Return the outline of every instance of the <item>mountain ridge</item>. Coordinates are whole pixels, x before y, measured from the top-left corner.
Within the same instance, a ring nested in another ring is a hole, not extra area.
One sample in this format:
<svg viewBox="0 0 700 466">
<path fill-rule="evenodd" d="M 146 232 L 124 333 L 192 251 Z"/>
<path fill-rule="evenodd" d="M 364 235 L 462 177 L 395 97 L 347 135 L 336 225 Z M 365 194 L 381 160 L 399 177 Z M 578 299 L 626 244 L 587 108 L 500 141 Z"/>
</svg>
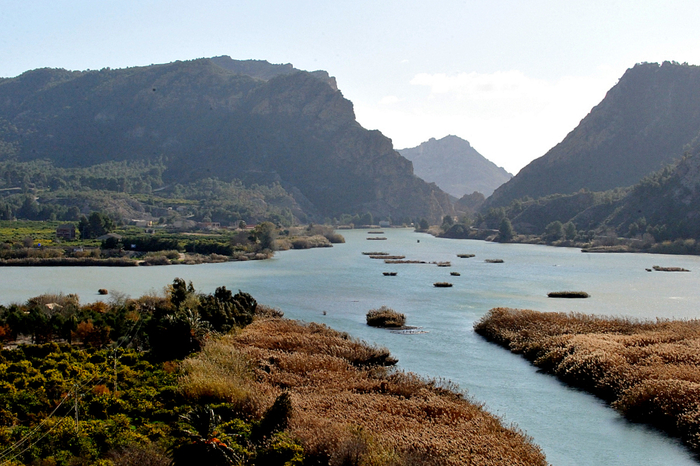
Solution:
<svg viewBox="0 0 700 466">
<path fill-rule="evenodd" d="M 87 166 L 112 161 L 161 161 L 167 166 L 162 178 L 167 183 L 183 183 L 214 176 L 228 182 L 237 178 L 248 184 L 280 183 L 288 192 L 299 192 L 310 202 L 320 219 L 370 211 L 375 217 L 410 218 L 426 217 L 433 221 L 453 212 L 448 196 L 435 185 L 427 183 L 414 175 L 411 163 L 394 150 L 391 141 L 379 132 L 363 129 L 356 120 L 352 103 L 345 98 L 327 72 L 308 72 L 294 69 L 291 65 L 274 65 L 261 61 L 237 63 L 228 56 L 114 70 L 107 68 L 99 71 L 31 70 L 17 77 L 0 80 L 0 143 L 0 160 L 15 159 L 22 161 L 48 159 L 58 166 Z M 240 73 L 250 68 L 253 76 Z"/>
<path fill-rule="evenodd" d="M 485 208 L 504 206 L 513 200 L 528 196 L 536 198 L 552 194 L 569 194 L 580 190 L 603 191 L 617 187 L 632 186 L 645 176 L 658 170 L 683 154 L 684 146 L 694 139 L 700 129 L 700 67 L 666 61 L 662 65 L 655 63 L 641 63 L 627 70 L 618 82 L 563 140 L 541 157 L 531 162 L 508 182 L 496 190 L 485 204 Z"/>
</svg>

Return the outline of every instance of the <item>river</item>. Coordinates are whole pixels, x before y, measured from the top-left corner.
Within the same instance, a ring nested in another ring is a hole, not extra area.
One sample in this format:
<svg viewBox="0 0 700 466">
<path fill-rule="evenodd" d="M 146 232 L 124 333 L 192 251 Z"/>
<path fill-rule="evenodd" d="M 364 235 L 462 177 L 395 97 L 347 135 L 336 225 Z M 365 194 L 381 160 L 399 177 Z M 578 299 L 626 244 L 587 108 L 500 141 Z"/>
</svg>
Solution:
<svg viewBox="0 0 700 466">
<path fill-rule="evenodd" d="M 186 266 L 122 268 L 4 268 L 0 270 L 0 303 L 22 302 L 41 293 L 78 293 L 82 303 L 111 297 L 120 292 L 136 297 L 146 293 L 158 293 L 177 276 L 192 282 L 198 291 L 209 292 L 222 285 L 251 293 L 259 302 L 283 309 L 286 317 L 308 321 L 322 322 L 371 343 L 386 346 L 399 360 L 399 367 L 429 377 L 441 377 L 453 381 L 506 423 L 515 423 L 543 448 L 549 462 L 556 466 L 625 465 L 700 465 L 679 442 L 644 426 L 628 422 L 601 401 L 584 392 L 567 387 L 552 376 L 541 373 L 521 357 L 485 341 L 474 333 L 471 326 L 491 308 L 499 306 L 644 318 L 700 318 L 699 257 L 634 254 L 584 254 L 577 249 L 527 245 L 490 243 L 481 241 L 440 239 L 403 229 L 385 229 L 383 241 L 367 241 L 367 230 L 341 230 L 347 241 L 332 248 L 279 252 L 272 260 Z M 420 327 L 423 333 L 405 335 L 366 326 L 365 313 L 384 304 L 407 315 L 407 324 Z M 381 251 L 415 260 L 452 262 L 451 268 L 427 264 L 387 264 L 360 254 L 364 251 Z M 547 291 L 580 290 L 591 294 L 589 299 L 561 300 L 546 298 Z M 647 272 L 653 265 L 685 267 L 691 273 Z M 434 281 L 451 281 L 452 288 L 434 288 Z M 96 293 L 99 288 L 108 288 L 111 294 L 103 298 Z M 474 258 L 460 259 L 456 254 L 476 254 Z M 503 259 L 504 263 L 487 263 L 484 259 Z M 385 271 L 398 272 L 394 277 L 382 276 Z"/>
</svg>

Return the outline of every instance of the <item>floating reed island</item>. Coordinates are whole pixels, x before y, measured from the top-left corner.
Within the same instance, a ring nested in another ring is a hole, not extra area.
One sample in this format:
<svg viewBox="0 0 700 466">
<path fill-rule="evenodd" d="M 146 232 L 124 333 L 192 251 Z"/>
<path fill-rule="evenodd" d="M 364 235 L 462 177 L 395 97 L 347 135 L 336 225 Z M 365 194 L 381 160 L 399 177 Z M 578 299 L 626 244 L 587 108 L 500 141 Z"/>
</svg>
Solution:
<svg viewBox="0 0 700 466">
<path fill-rule="evenodd" d="M 370 240 L 387 240 L 387 238 L 385 237 L 368 237 L 365 239 Z"/>
<path fill-rule="evenodd" d="M 396 260 L 404 259 L 405 257 L 406 256 L 400 255 L 394 255 L 396 256 L 388 255 L 370 255 L 369 258 L 372 259 Z"/>
<path fill-rule="evenodd" d="M 665 320 L 643 321 L 626 318 L 613 318 L 573 313 L 569 314 L 505 308 L 494 308 L 473 326 L 477 334 L 514 352 L 521 354 L 539 368 L 555 375 L 569 385 L 584 389 L 611 403 L 612 407 L 634 422 L 644 422 L 679 437 L 697 454 L 700 450 L 700 320 L 676 321 Z"/>
<path fill-rule="evenodd" d="M 362 252 L 363 255 L 376 256 L 386 256 L 390 254 L 387 252 Z"/>
<path fill-rule="evenodd" d="M 431 262 L 437 265 L 439 267 L 449 267 L 451 266 L 451 262 L 447 261 L 443 261 L 445 262 Z"/>
<path fill-rule="evenodd" d="M 414 260 L 397 260 L 385 259 L 384 263 L 389 264 L 427 264 L 427 262 L 426 261 Z"/>
<path fill-rule="evenodd" d="M 656 265 L 652 267 L 654 271 L 673 272 L 690 272 L 690 270 L 684 268 L 678 267 L 663 267 Z"/>
<path fill-rule="evenodd" d="M 399 328 L 404 327 L 406 320 L 405 315 L 385 306 L 382 306 L 378 309 L 373 309 L 367 312 L 366 317 L 367 325 L 375 327 L 388 328 Z"/>
<path fill-rule="evenodd" d="M 554 292 L 550 292 L 546 295 L 551 298 L 588 298 L 591 296 L 587 292 L 581 291 L 558 291 Z"/>
<path fill-rule="evenodd" d="M 397 272 L 383 272 L 383 275 L 386 276 L 396 276 L 397 274 Z"/>
<path fill-rule="evenodd" d="M 475 254 L 457 254 L 457 257 L 460 258 L 470 258 L 475 257 Z"/>
<path fill-rule="evenodd" d="M 435 287 L 444 288 L 453 286 L 453 284 L 448 282 L 437 282 L 433 284 L 434 286 Z"/>
<path fill-rule="evenodd" d="M 504 263 L 504 260 L 502 259 L 486 259 L 485 262 L 488 263 Z"/>
<path fill-rule="evenodd" d="M 460 276 L 462 275 L 458 272 L 450 272 L 450 275 L 455 276 Z"/>
<path fill-rule="evenodd" d="M 384 231 L 368 231 L 367 234 L 384 234 Z"/>
</svg>

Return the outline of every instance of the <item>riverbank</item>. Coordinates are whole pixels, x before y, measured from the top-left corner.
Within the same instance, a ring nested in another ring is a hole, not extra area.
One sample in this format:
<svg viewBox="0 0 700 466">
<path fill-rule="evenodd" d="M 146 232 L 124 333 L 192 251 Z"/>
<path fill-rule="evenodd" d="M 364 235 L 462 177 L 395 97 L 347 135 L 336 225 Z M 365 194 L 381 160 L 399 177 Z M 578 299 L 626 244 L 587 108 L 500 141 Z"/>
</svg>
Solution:
<svg viewBox="0 0 700 466">
<path fill-rule="evenodd" d="M 549 238 L 545 235 L 533 235 L 515 234 L 506 241 L 502 240 L 499 230 L 488 229 L 466 228 L 459 230 L 459 234 L 454 234 L 453 230 L 444 231 L 436 225 L 424 231 L 417 231 L 427 233 L 440 238 L 461 239 L 473 239 L 494 242 L 521 244 L 542 245 L 558 247 L 577 248 L 586 253 L 638 253 L 684 255 L 700 255 L 700 243 L 693 239 L 681 239 L 662 241 L 657 242 L 650 238 L 645 239 L 588 235 L 571 239 L 562 238 L 554 239 Z"/>
<path fill-rule="evenodd" d="M 199 381 L 207 377 L 218 386 L 227 372 L 229 358 L 239 354 L 252 363 L 252 376 L 247 389 L 261 396 L 267 406 L 283 393 L 288 394 L 292 414 L 289 421 L 289 435 L 301 443 L 307 459 L 316 464 L 468 465 L 547 465 L 544 454 L 528 437 L 514 427 L 506 427 L 478 403 L 466 398 L 451 383 L 424 379 L 412 374 L 391 369 L 392 359 L 386 350 L 364 344 L 347 335 L 318 324 L 306 324 L 284 319 L 267 319 L 254 322 L 238 334 L 227 336 L 209 345 L 191 362 L 186 361 L 187 377 L 197 393 L 208 394 L 215 392 Z M 214 398 L 222 401 L 229 395 L 222 391 Z"/>
<path fill-rule="evenodd" d="M 37 345 L 26 344 L 0 351 L 0 376 L 3 382 L 0 435 L 4 440 L 0 454 L 19 466 L 43 462 L 63 466 L 74 464 L 122 464 L 130 454 L 156 466 L 174 463 L 194 464 L 182 458 L 196 450 L 198 462 L 211 465 L 217 454 L 225 453 L 233 464 L 338 464 L 360 466 L 370 464 L 456 466 L 465 464 L 535 466 L 547 465 L 543 451 L 514 426 L 506 426 L 447 381 L 427 379 L 393 368 L 397 361 L 384 347 L 368 344 L 325 325 L 284 319 L 278 310 L 259 305 L 250 295 L 240 292 L 235 295 L 221 286 L 212 294 L 197 293 L 192 284 L 176 278 L 163 295 L 146 295 L 136 299 L 117 299 L 112 302 L 81 305 L 77 295 L 43 295 L 28 300 L 26 304 L 0 308 L 0 339 L 27 341 L 25 331 Z"/>
<path fill-rule="evenodd" d="M 85 267 L 89 266 L 120 267 L 177 265 L 191 265 L 268 259 L 274 256 L 274 252 L 292 249 L 306 249 L 332 247 L 334 243 L 344 243 L 344 237 L 326 226 L 311 226 L 307 227 L 297 227 L 279 232 L 270 232 L 263 243 L 254 238 L 255 234 L 250 232 L 250 238 L 243 230 L 235 237 L 221 239 L 211 235 L 188 233 L 183 233 L 169 237 L 160 237 L 156 235 L 136 237 L 131 240 L 113 237 L 113 241 L 103 241 L 101 245 L 94 242 L 86 244 L 62 245 L 33 244 L 31 238 L 22 244 L 9 242 L 0 243 L 0 267 L 64 267 L 68 266 Z"/>
<path fill-rule="evenodd" d="M 550 313 L 504 308 L 494 308 L 473 326 L 479 335 L 516 353 L 521 354 L 539 368 L 556 376 L 568 384 L 588 391 L 611 403 L 612 407 L 634 422 L 644 422 L 678 437 L 696 454 L 700 453 L 700 363 L 700 320 L 677 321 L 665 320 L 648 321 L 590 316 L 581 314 Z"/>
</svg>

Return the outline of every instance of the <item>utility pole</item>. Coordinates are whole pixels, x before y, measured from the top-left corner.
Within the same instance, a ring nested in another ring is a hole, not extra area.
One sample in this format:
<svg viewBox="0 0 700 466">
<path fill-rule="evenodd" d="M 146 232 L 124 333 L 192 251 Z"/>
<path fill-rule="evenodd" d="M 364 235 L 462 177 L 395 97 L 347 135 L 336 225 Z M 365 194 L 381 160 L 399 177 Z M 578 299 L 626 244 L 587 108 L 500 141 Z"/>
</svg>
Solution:
<svg viewBox="0 0 700 466">
<path fill-rule="evenodd" d="M 79 397 L 78 384 L 74 385 L 75 392 L 74 397 L 74 401 L 75 421 L 76 435 L 78 434 L 80 430 L 79 425 L 79 405 L 78 403 Z"/>
<path fill-rule="evenodd" d="M 115 347 L 113 351 L 114 361 L 113 360 L 114 367 L 114 387 L 113 392 L 115 397 L 117 394 L 117 350 Z"/>
</svg>

